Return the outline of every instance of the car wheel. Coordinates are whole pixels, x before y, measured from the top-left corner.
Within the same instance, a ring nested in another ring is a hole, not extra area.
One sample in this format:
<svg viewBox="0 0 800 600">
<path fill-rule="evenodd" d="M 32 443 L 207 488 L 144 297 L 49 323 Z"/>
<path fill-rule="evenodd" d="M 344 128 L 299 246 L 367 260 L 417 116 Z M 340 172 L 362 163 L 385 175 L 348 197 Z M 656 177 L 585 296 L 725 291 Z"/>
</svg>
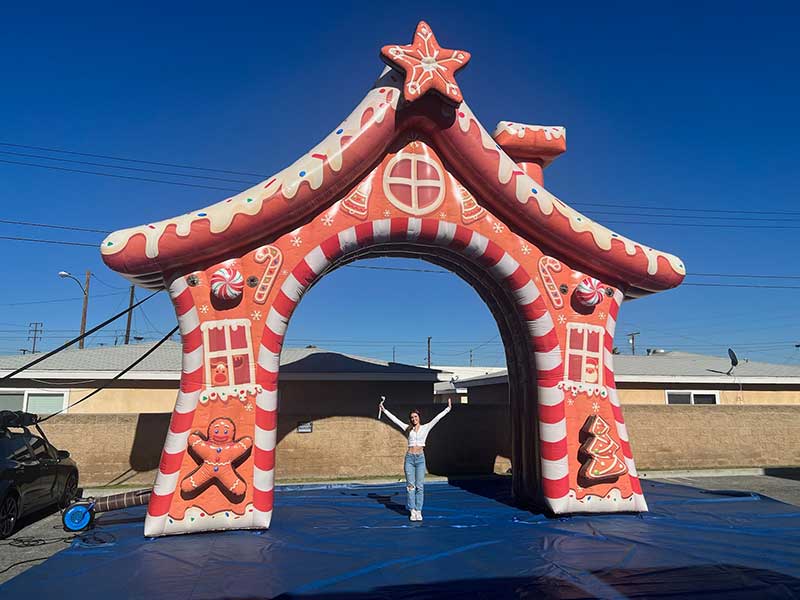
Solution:
<svg viewBox="0 0 800 600">
<path fill-rule="evenodd" d="M 19 499 L 13 494 L 8 494 L 0 503 L 0 539 L 5 539 L 13 533 L 16 527 L 19 514 Z"/>
<path fill-rule="evenodd" d="M 58 503 L 60 508 L 65 508 L 74 500 L 77 495 L 78 477 L 76 473 L 72 472 L 68 477 L 61 497 Z"/>
</svg>

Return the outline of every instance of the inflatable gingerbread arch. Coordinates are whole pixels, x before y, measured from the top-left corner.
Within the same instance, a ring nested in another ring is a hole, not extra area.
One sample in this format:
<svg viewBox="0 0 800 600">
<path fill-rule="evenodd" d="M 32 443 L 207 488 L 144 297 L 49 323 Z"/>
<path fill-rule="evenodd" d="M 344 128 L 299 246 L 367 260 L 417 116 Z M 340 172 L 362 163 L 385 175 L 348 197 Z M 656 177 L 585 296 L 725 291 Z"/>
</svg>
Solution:
<svg viewBox="0 0 800 600">
<path fill-rule="evenodd" d="M 183 343 L 183 367 L 179 394 L 167 435 L 145 525 L 146 536 L 220 529 L 269 527 L 273 508 L 279 358 L 287 325 L 304 292 L 327 272 L 357 259 L 380 256 L 418 257 L 451 270 L 475 288 L 495 316 L 506 350 L 509 373 L 514 497 L 519 503 L 556 513 L 646 511 L 614 382 L 612 344 L 621 301 L 676 287 L 686 274 L 680 259 L 631 241 L 571 209 L 543 187 L 543 169 L 566 149 L 564 128 L 503 122 L 489 135 L 468 107 L 453 75 L 470 60 L 469 52 L 441 48 L 427 23 L 420 22 L 410 45 L 385 45 L 380 54 L 388 66 L 352 114 L 296 163 L 248 190 L 206 208 L 171 219 L 113 233 L 101 244 L 104 262 L 139 286 L 168 289 L 175 306 Z"/>
</svg>

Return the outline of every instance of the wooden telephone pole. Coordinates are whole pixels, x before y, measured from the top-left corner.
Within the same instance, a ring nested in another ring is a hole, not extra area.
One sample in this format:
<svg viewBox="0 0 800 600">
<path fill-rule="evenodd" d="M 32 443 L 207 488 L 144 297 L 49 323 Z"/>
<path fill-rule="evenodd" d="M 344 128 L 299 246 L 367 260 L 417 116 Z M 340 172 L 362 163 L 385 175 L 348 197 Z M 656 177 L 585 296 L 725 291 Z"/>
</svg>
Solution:
<svg viewBox="0 0 800 600">
<path fill-rule="evenodd" d="M 135 286 L 131 284 L 130 288 L 129 303 L 124 341 L 125 346 L 129 344 L 131 327 L 132 319 L 132 309 L 134 301 Z"/>
<path fill-rule="evenodd" d="M 86 326 L 88 307 L 89 291 L 91 274 L 90 270 L 86 270 L 85 284 L 83 289 L 84 293 L 81 322 L 80 336 L 83 336 L 86 330 Z M 79 348 L 83 350 L 85 341 L 83 337 L 79 340 Z"/>
<path fill-rule="evenodd" d="M 431 336 L 427 336 L 427 367 L 430 368 L 431 366 Z"/>
</svg>

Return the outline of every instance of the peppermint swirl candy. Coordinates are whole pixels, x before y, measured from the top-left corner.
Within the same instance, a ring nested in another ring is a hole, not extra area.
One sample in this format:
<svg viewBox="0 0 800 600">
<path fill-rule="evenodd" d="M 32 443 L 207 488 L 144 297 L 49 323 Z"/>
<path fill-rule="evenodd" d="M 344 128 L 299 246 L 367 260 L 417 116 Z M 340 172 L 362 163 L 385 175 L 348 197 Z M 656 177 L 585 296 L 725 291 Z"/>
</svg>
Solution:
<svg viewBox="0 0 800 600">
<path fill-rule="evenodd" d="M 244 279 L 240 271 L 237 269 L 226 267 L 222 267 L 213 273 L 210 279 L 210 285 L 212 293 L 218 298 L 222 300 L 232 300 L 237 298 L 242 295 L 244 287 Z"/>
<path fill-rule="evenodd" d="M 575 297 L 580 304 L 587 307 L 591 307 L 595 306 L 601 302 L 603 298 L 603 286 L 597 279 L 589 277 L 584 277 L 575 289 Z"/>
</svg>

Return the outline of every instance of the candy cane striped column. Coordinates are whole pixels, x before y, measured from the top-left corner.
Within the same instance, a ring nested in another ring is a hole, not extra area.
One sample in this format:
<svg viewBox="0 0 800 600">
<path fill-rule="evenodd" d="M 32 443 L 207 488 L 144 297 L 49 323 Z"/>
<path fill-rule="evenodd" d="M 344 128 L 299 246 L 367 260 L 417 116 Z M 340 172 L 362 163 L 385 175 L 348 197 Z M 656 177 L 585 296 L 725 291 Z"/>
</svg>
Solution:
<svg viewBox="0 0 800 600">
<path fill-rule="evenodd" d="M 202 336 L 199 317 L 190 291 L 184 277 L 178 277 L 169 287 L 169 293 L 175 306 L 183 345 L 181 382 L 178 396 L 163 449 L 158 472 L 148 507 L 148 511 L 145 522 L 145 536 L 158 536 L 166 533 L 169 508 L 179 479 L 181 464 L 186 450 L 188 437 L 203 384 L 203 359 Z"/>
<path fill-rule="evenodd" d="M 616 289 L 611 301 L 605 331 L 604 356 L 604 381 L 609 393 L 609 397 L 616 425 L 616 429 L 627 468 L 630 482 L 634 497 L 633 505 L 635 510 L 642 512 L 649 511 L 643 494 L 634 461 L 615 383 L 613 364 L 613 343 L 619 309 L 623 299 L 623 294 Z"/>
<path fill-rule="evenodd" d="M 525 269 L 497 244 L 486 237 L 458 224 L 432 219 L 394 218 L 363 223 L 346 229 L 327 239 L 308 253 L 289 274 L 278 292 L 268 313 L 259 351 L 257 380 L 264 390 L 257 397 L 255 460 L 254 503 L 257 513 L 268 514 L 272 510 L 276 429 L 276 407 L 279 358 L 289 320 L 302 295 L 320 274 L 334 261 L 365 246 L 396 241 L 425 242 L 459 252 L 483 267 L 510 292 L 526 322 L 537 368 L 540 442 L 542 450 L 542 485 L 546 503 L 553 512 L 564 512 L 568 493 L 568 467 L 565 410 L 563 392 L 556 387 L 563 374 L 562 356 L 553 322 L 538 289 Z"/>
</svg>

